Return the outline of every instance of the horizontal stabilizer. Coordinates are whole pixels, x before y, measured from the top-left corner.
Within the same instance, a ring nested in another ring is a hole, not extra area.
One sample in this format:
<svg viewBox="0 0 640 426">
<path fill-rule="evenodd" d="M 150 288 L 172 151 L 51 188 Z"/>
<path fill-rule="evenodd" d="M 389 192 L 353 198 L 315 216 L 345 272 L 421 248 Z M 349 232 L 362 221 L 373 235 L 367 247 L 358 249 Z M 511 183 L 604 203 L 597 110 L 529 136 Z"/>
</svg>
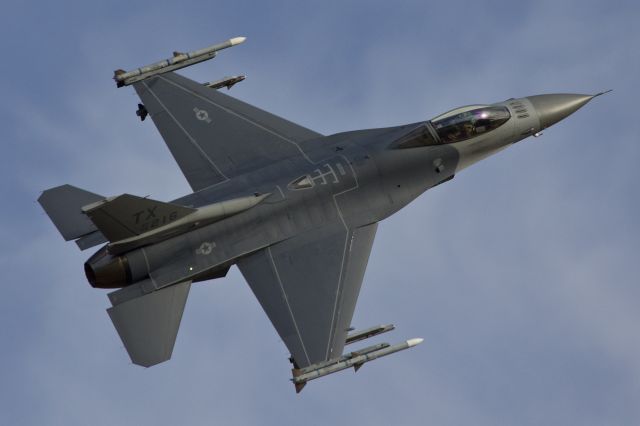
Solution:
<svg viewBox="0 0 640 426">
<path fill-rule="evenodd" d="M 45 190 L 37 200 L 58 230 L 67 241 L 81 237 L 92 232 L 96 231 L 96 227 L 82 212 L 81 207 L 105 198 L 103 196 L 69 185 L 64 185 Z"/>
<path fill-rule="evenodd" d="M 175 204 L 157 201 L 128 194 L 124 194 L 119 196 L 102 200 L 83 207 L 82 210 L 109 241 L 117 241 L 139 235 L 179 219 L 197 210 Z"/>
<path fill-rule="evenodd" d="M 189 291 L 191 282 L 186 281 L 139 297 L 129 286 L 110 294 L 110 298 L 115 305 L 107 311 L 133 363 L 141 366 L 148 367 L 169 360 L 171 356 Z M 118 300 L 117 293 L 127 293 L 122 299 L 126 300 L 118 304 L 113 302 Z M 130 297 L 132 294 L 138 297 Z"/>
</svg>

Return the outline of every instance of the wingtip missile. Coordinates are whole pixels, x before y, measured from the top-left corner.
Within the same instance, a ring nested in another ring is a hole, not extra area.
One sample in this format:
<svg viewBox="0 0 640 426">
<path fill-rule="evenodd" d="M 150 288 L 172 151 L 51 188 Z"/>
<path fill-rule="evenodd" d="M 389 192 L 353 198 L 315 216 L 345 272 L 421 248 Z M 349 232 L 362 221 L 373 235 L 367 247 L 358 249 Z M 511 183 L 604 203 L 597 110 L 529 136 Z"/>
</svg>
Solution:
<svg viewBox="0 0 640 426">
<path fill-rule="evenodd" d="M 179 69 L 214 58 L 218 51 L 243 43 L 247 37 L 234 37 L 224 42 L 201 49 L 185 53 L 174 51 L 172 57 L 158 62 L 129 71 L 125 71 L 120 69 L 115 71 L 113 78 L 116 82 L 117 87 L 123 87 L 154 76 Z"/>
</svg>

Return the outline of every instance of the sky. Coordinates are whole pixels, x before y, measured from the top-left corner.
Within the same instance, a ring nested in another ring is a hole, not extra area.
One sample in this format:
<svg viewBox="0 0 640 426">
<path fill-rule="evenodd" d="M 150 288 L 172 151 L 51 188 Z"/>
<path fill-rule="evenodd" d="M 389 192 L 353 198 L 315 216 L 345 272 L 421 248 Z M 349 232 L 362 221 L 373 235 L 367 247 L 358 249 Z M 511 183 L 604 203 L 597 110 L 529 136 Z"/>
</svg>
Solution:
<svg viewBox="0 0 640 426">
<path fill-rule="evenodd" d="M 390 1 L 181 1 L 42 2 L 5 0 L 0 18 L 0 47 L 3 53 L 0 107 L 4 153 L 0 158 L 1 195 L 0 260 L 3 293 L 0 299 L 0 425 L 220 424 L 231 425 L 333 424 L 534 425 L 640 425 L 640 281 L 640 224 L 637 78 L 640 73 L 640 7 L 633 1 L 440 2 Z M 373 341 L 397 342 L 414 337 L 425 338 L 419 347 L 365 365 L 357 374 L 346 371 L 312 382 L 297 396 L 291 383 L 287 351 L 235 266 L 225 279 L 193 285 L 171 361 L 146 370 L 131 363 L 107 315 L 107 292 L 89 287 L 81 265 L 91 253 L 64 242 L 35 200 L 44 189 L 67 183 L 107 196 L 128 193 L 171 201 L 190 190 L 150 120 L 141 123 L 134 114 L 138 100 L 131 88 L 115 89 L 113 69 L 129 69 L 165 58 L 174 50 L 193 50 L 236 36 L 247 36 L 245 44 L 223 52 L 214 60 L 183 71 L 186 76 L 202 82 L 228 75 L 246 74 L 248 79 L 231 89 L 231 95 L 325 134 L 425 120 L 457 106 L 546 93 L 591 93 L 613 89 L 559 124 L 469 168 L 380 224 L 353 322 L 357 328 L 392 322 L 398 329 Z"/>
</svg>

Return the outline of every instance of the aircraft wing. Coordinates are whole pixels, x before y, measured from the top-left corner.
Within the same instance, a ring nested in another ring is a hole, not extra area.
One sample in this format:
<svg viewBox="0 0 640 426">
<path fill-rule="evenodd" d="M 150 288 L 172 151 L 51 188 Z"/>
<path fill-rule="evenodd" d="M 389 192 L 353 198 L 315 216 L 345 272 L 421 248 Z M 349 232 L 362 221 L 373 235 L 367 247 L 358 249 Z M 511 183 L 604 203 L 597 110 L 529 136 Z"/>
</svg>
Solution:
<svg viewBox="0 0 640 426">
<path fill-rule="evenodd" d="M 238 266 L 263 308 L 290 352 L 297 367 L 300 368 L 341 356 L 377 228 L 377 223 L 349 230 L 341 223 L 322 227 L 297 236 L 261 250 L 239 261 Z"/>
<path fill-rule="evenodd" d="M 291 156 L 305 155 L 297 143 L 322 136 L 322 135 L 233 98 L 180 75 L 170 72 L 132 84 L 186 178 L 194 191 L 222 182 L 245 172 Z"/>
</svg>

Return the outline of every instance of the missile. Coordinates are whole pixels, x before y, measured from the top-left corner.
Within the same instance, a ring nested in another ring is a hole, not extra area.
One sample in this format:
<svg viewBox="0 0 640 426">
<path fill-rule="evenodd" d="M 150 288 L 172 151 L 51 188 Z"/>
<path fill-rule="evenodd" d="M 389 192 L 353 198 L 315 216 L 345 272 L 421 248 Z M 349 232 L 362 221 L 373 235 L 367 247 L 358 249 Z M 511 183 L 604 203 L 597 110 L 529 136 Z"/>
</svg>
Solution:
<svg viewBox="0 0 640 426">
<path fill-rule="evenodd" d="M 300 369 L 292 369 L 293 378 L 291 379 L 294 384 L 296 389 L 296 393 L 300 392 L 307 382 L 340 371 L 353 367 L 356 372 L 364 363 L 416 346 L 424 341 L 422 338 L 414 338 L 392 346 L 385 344 L 371 346 L 360 351 L 356 351 L 332 361 L 327 361 L 319 363 Z"/>
<path fill-rule="evenodd" d="M 214 58 L 218 51 L 243 43 L 247 37 L 235 37 L 224 42 L 201 49 L 186 53 L 174 52 L 172 58 L 167 59 L 129 71 L 120 70 L 116 70 L 113 77 L 118 87 L 126 86 L 153 76 L 183 68 L 198 63 Z"/>
<path fill-rule="evenodd" d="M 307 373 L 344 361 L 348 360 L 357 355 L 363 355 L 391 346 L 387 343 L 379 343 L 358 350 L 353 352 L 349 353 L 343 355 L 339 358 L 317 363 L 300 369 L 295 369 L 295 374 L 299 375 Z"/>
<path fill-rule="evenodd" d="M 346 345 L 378 335 L 395 329 L 395 327 L 392 323 L 387 325 L 381 325 L 372 327 L 359 331 L 357 331 L 348 335 L 345 342 Z"/>
<path fill-rule="evenodd" d="M 216 90 L 225 87 L 229 90 L 232 86 L 244 80 L 247 76 L 241 75 L 239 76 L 235 76 L 225 77 L 219 80 L 204 83 L 204 85 L 208 87 Z"/>
</svg>

